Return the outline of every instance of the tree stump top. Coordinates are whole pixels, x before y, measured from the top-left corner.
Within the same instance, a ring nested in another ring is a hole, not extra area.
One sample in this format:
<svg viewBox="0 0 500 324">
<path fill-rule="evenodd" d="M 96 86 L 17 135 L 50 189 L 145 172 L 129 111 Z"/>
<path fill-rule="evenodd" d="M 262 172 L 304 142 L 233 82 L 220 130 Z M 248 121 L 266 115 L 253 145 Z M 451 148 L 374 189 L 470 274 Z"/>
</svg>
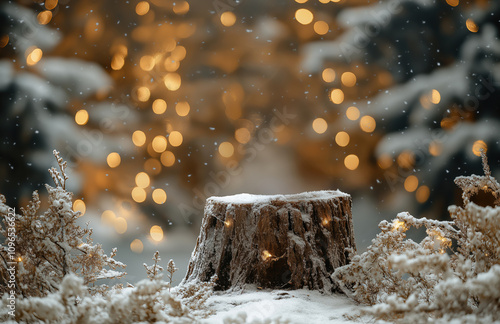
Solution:
<svg viewBox="0 0 500 324">
<path fill-rule="evenodd" d="M 305 192 L 296 194 L 287 194 L 265 195 L 243 193 L 227 196 L 214 196 L 207 199 L 206 206 L 211 206 L 215 203 L 229 204 L 234 205 L 265 205 L 267 204 L 274 205 L 282 203 L 289 203 L 305 201 L 316 201 L 321 200 L 326 201 L 336 197 L 344 197 L 348 198 L 351 196 L 339 190 L 324 190 L 320 191 Z"/>
</svg>

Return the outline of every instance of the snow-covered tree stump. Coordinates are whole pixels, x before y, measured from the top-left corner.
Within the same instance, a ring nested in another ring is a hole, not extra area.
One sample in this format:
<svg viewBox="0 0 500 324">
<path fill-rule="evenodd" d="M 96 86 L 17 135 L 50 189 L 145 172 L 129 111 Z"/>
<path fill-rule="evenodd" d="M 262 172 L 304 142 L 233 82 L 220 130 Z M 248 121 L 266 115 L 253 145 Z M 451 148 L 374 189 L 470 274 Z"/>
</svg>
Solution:
<svg viewBox="0 0 500 324">
<path fill-rule="evenodd" d="M 355 248 L 351 211 L 351 199 L 349 195 L 338 191 L 318 191 L 291 195 L 282 195 L 266 196 L 245 194 L 223 197 L 212 197 L 207 199 L 200 233 L 188 267 L 185 282 L 194 280 L 209 281 L 214 274 L 218 277 L 215 288 L 221 290 L 252 284 L 267 288 L 288 288 L 293 289 L 306 288 L 331 292 L 338 290 L 330 275 L 337 268 L 350 262 L 346 248 Z"/>
</svg>

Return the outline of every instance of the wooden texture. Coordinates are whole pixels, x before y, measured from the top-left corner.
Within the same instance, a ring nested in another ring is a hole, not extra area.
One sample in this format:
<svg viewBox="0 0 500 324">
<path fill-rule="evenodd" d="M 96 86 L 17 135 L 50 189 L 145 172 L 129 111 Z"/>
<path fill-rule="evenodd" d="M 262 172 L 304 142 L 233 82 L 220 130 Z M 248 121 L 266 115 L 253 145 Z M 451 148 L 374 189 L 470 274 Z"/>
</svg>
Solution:
<svg viewBox="0 0 500 324">
<path fill-rule="evenodd" d="M 197 280 L 208 281 L 213 275 L 217 275 L 216 289 L 223 290 L 253 284 L 265 288 L 293 289 L 306 288 L 330 292 L 338 290 L 330 276 L 334 269 L 349 262 L 345 248 L 355 248 L 351 211 L 351 196 L 339 191 L 319 191 L 292 195 L 261 196 L 244 194 L 225 197 L 214 197 L 207 199 L 200 233 L 190 261 L 185 281 Z"/>
</svg>

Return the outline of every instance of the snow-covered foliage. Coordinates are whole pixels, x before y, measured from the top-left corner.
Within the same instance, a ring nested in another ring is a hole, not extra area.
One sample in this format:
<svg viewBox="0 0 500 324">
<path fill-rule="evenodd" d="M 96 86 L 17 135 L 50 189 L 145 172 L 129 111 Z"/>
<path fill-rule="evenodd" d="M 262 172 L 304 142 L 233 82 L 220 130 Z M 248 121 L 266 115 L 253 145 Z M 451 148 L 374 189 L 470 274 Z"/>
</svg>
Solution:
<svg viewBox="0 0 500 324">
<path fill-rule="evenodd" d="M 352 264 L 336 269 L 333 276 L 346 294 L 362 304 L 373 305 L 364 311 L 379 318 L 414 323 L 441 322 L 446 323 L 455 319 L 477 323 L 491 323 L 500 319 L 500 223 L 499 184 L 491 175 L 483 152 L 484 176 L 459 177 L 454 182 L 463 189 L 463 198 L 464 206 L 449 206 L 452 221 L 437 221 L 424 218 L 418 219 L 405 212 L 398 214 L 396 219 L 391 222 L 382 221 L 379 226 L 382 231 L 374 240 L 366 252 L 352 257 Z M 497 199 L 494 206 L 482 207 L 469 200 L 479 189 L 489 192 Z M 406 238 L 405 232 L 411 227 L 422 227 L 426 227 L 427 235 L 419 244 Z"/>
</svg>

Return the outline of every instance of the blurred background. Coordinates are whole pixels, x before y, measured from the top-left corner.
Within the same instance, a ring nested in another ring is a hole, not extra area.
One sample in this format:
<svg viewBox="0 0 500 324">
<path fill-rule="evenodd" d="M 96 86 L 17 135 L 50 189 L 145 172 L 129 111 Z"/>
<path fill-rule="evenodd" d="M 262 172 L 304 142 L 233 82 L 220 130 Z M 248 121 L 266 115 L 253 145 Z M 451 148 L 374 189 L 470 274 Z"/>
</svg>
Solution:
<svg viewBox="0 0 500 324">
<path fill-rule="evenodd" d="M 178 266 L 177 284 L 183 276 L 200 227 L 204 201 L 209 196 L 241 193 L 272 194 L 337 188 L 352 195 L 357 249 L 362 252 L 379 231 L 377 225 L 382 219 L 392 219 L 400 211 L 437 219 L 448 219 L 447 205 L 460 203 L 460 193 L 452 181 L 457 175 L 482 174 L 480 150 L 486 150 L 494 176 L 500 176 L 500 135 L 500 3 L 495 0 L 398 0 L 377 2 L 362 0 L 187 0 L 129 0 L 59 0 L 36 1 L 3 1 L 0 6 L 0 190 L 10 206 L 25 206 L 34 190 L 39 190 L 43 201 L 44 184 L 52 182 L 46 169 L 56 164 L 51 151 L 57 148 L 70 167 L 69 189 L 74 193 L 74 209 L 86 214 L 81 220 L 94 228 L 94 241 L 102 244 L 106 251 L 118 246 L 117 259 L 126 263 L 129 283 L 145 277 L 142 262 L 150 263 L 153 252 L 159 250 L 165 263 L 172 257 Z"/>
</svg>

